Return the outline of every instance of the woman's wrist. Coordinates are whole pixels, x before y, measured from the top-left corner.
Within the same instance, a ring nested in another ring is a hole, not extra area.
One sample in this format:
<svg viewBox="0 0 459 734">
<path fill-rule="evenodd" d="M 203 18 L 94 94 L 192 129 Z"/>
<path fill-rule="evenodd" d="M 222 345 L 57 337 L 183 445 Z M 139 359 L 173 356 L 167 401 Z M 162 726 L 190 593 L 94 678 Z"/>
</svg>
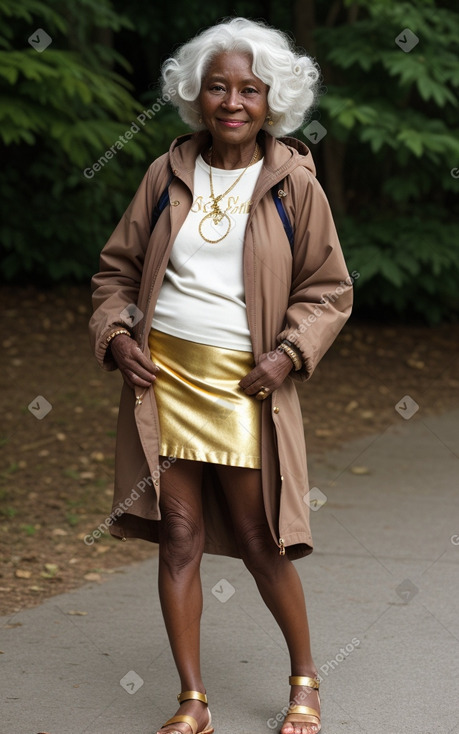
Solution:
<svg viewBox="0 0 459 734">
<path fill-rule="evenodd" d="M 303 361 L 301 355 L 299 351 L 296 347 L 287 340 L 283 340 L 278 347 L 278 349 L 287 355 L 290 359 L 293 365 L 294 370 L 297 372 L 301 370 L 303 366 Z"/>
<path fill-rule="evenodd" d="M 107 336 L 105 341 L 107 346 L 108 347 L 112 341 L 112 340 L 121 335 L 125 335 L 129 337 L 130 338 L 132 338 L 131 332 L 124 328 L 120 328 L 115 330 L 114 330 Z"/>
</svg>

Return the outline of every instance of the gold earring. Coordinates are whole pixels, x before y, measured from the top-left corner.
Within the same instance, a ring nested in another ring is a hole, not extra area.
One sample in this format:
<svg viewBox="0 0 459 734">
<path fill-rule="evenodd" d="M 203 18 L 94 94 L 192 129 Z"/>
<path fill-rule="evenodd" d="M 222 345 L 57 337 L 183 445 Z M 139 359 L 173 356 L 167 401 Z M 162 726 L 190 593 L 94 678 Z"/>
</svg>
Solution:
<svg viewBox="0 0 459 734">
<path fill-rule="evenodd" d="M 273 120 L 272 120 L 270 115 L 268 114 L 266 118 L 266 120 L 269 126 L 272 126 L 274 124 Z"/>
</svg>

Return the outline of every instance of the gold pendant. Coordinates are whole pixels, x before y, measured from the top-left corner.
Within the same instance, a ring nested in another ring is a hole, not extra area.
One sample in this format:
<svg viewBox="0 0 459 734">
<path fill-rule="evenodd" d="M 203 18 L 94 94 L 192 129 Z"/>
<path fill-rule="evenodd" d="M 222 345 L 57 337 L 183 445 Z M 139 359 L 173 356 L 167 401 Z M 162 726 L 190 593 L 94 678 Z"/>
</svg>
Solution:
<svg viewBox="0 0 459 734">
<path fill-rule="evenodd" d="M 199 233 L 204 240 L 209 243 L 214 244 L 221 242 L 229 233 L 231 228 L 231 221 L 228 215 L 218 210 L 218 215 L 215 210 L 214 211 L 206 215 L 201 221 L 199 225 Z M 218 239 L 211 239 L 205 236 L 202 231 L 204 223 L 209 219 L 213 219 L 213 223 L 216 225 L 220 223 L 223 219 L 227 220 L 228 224 L 226 232 Z"/>
</svg>

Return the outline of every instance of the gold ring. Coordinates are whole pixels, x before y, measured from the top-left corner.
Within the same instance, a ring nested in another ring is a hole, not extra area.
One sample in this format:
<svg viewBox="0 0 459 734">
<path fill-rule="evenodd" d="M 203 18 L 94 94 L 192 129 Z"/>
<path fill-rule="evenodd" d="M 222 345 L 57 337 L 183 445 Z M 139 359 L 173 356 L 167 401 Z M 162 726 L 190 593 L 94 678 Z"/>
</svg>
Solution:
<svg viewBox="0 0 459 734">
<path fill-rule="evenodd" d="M 261 387 L 261 388 L 255 396 L 257 400 L 264 400 L 267 396 L 269 392 L 269 388 L 263 387 Z"/>
</svg>

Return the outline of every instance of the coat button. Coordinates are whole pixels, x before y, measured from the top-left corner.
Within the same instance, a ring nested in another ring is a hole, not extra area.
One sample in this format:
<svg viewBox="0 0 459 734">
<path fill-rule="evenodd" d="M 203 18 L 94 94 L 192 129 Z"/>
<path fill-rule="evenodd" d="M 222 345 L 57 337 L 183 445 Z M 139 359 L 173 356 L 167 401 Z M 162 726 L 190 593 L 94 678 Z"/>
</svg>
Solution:
<svg viewBox="0 0 459 734">
<path fill-rule="evenodd" d="M 280 412 L 280 408 L 278 406 L 274 406 L 273 408 L 273 412 L 276 414 L 278 414 Z"/>
<path fill-rule="evenodd" d="M 153 482 L 154 486 L 157 487 L 159 486 L 159 480 L 157 479 L 156 478 Z"/>
<path fill-rule="evenodd" d="M 282 474 L 280 477 L 281 482 L 282 481 L 284 481 L 284 478 Z"/>
<path fill-rule="evenodd" d="M 181 203 L 177 200 L 173 200 L 175 201 L 171 201 L 171 206 L 175 206 L 174 207 L 179 205 Z"/>
</svg>

